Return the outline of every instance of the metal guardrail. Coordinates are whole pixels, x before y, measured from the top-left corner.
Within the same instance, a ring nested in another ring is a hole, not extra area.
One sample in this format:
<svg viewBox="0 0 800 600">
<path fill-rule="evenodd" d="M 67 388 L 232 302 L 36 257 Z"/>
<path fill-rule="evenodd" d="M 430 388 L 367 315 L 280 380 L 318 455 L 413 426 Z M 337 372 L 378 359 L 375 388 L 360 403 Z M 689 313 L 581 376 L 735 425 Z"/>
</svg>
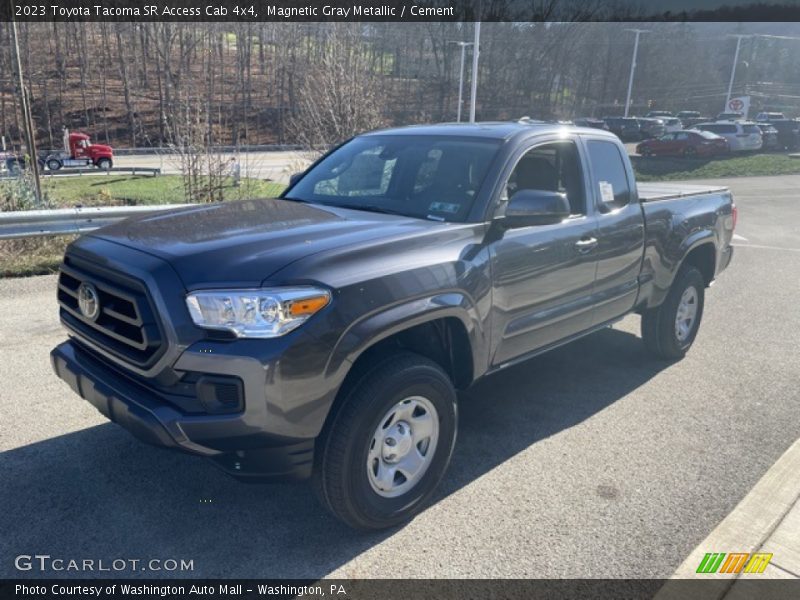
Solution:
<svg viewBox="0 0 800 600">
<path fill-rule="evenodd" d="M 301 151 L 305 147 L 295 144 L 265 144 L 261 145 L 228 145 L 214 146 L 209 149 L 210 152 L 221 153 L 235 153 L 270 152 L 293 151 Z M 114 146 L 114 154 L 118 156 L 141 155 L 174 154 L 178 152 L 174 146 L 150 147 L 121 148 Z"/>
<path fill-rule="evenodd" d="M 56 171 L 46 170 L 39 170 L 42 177 L 54 177 L 73 175 L 82 175 L 86 174 L 93 175 L 100 175 L 114 173 L 129 173 L 133 175 L 146 174 L 155 177 L 161 174 L 161 168 L 135 167 L 115 167 L 108 169 L 101 169 L 93 167 L 89 168 L 75 168 L 65 167 Z M 17 173 L 7 171 L 0 173 L 0 179 L 12 179 L 18 177 Z"/>
<path fill-rule="evenodd" d="M 113 167 L 109 169 L 91 168 L 75 168 L 65 167 L 56 171 L 46 170 L 40 172 L 44 177 L 55 176 L 61 176 L 73 174 L 83 175 L 84 174 L 130 173 L 133 175 L 142 174 L 148 174 L 155 177 L 161 174 L 161 168 L 135 167 Z"/>
<path fill-rule="evenodd" d="M 171 205 L 103 207 L 81 207 L 66 209 L 0 212 L 0 240 L 49 236 L 77 234 L 100 228 L 128 217 L 178 208 L 192 206 L 192 204 L 173 204 Z"/>
</svg>

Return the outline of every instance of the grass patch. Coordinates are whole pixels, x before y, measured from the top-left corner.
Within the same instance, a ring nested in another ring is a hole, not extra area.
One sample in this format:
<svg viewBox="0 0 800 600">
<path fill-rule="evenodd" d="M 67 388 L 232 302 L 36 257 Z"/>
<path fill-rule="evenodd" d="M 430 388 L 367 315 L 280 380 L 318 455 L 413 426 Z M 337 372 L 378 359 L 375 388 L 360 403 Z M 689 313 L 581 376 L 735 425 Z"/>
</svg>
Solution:
<svg viewBox="0 0 800 600">
<path fill-rule="evenodd" d="M 784 154 L 775 154 L 764 153 L 760 154 L 735 155 L 726 157 L 694 159 L 666 157 L 631 157 L 637 180 L 643 182 L 678 180 L 701 178 L 706 179 L 754 176 L 762 176 L 800 174 L 800 159 L 790 157 Z"/>
<path fill-rule="evenodd" d="M 177 204 L 185 202 L 182 181 L 180 175 L 164 175 L 156 177 L 108 175 L 43 178 L 42 185 L 49 207 L 136 205 Z M 55 272 L 60 264 L 66 245 L 77 236 L 58 236 L 11 240 L 0 240 L 0 278 L 39 275 Z M 234 187 L 231 179 L 223 189 L 224 200 L 272 197 L 279 195 L 286 186 L 282 184 L 254 179 L 242 179 L 240 187 Z M 0 181 L 0 198 L 4 191 L 3 186 L 13 185 L 11 181 Z"/>
<path fill-rule="evenodd" d="M 47 274 L 55 272 L 62 259 L 66 245 L 78 236 L 63 236 L 8 240 L 0 240 L 0 278 L 39 275 Z"/>
<path fill-rule="evenodd" d="M 163 175 L 155 177 L 145 176 L 117 175 L 112 173 L 107 175 L 99 175 L 64 177 L 43 177 L 43 193 L 51 206 L 68 207 L 79 205 L 90 206 L 169 204 L 186 202 L 181 175 Z M 285 186 L 278 183 L 244 178 L 238 187 L 234 186 L 232 178 L 227 181 L 223 190 L 224 200 L 235 200 L 248 198 L 273 197 L 279 194 Z M 1 185 L 8 185 L 5 181 Z"/>
</svg>

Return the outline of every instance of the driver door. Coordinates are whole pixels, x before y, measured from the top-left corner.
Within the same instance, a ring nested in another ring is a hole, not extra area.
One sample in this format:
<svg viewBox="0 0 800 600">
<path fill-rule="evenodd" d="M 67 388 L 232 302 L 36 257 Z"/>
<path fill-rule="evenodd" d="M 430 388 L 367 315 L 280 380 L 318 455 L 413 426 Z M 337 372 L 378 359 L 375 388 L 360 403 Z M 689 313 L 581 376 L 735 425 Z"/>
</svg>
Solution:
<svg viewBox="0 0 800 600">
<path fill-rule="evenodd" d="M 576 141 L 572 139 L 559 139 L 533 146 L 519 154 L 501 194 L 499 211 L 517 190 L 534 189 L 566 192 L 572 215 L 561 223 L 508 229 L 490 248 L 493 281 L 492 336 L 494 347 L 492 366 L 499 366 L 586 330 L 591 326 L 592 298 L 596 267 L 597 225 L 591 202 L 586 201 L 587 184 Z"/>
</svg>

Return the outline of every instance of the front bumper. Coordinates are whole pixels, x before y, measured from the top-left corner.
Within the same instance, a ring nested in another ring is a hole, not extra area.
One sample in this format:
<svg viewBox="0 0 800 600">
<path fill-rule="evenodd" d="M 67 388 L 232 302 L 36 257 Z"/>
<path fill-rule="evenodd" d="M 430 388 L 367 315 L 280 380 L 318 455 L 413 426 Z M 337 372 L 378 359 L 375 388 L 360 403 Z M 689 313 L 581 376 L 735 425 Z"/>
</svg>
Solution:
<svg viewBox="0 0 800 600">
<path fill-rule="evenodd" d="M 157 391 L 113 368 L 71 340 L 59 345 L 51 351 L 51 364 L 57 376 L 63 380 L 79 395 L 110 420 L 115 422 L 146 443 L 207 457 L 228 473 L 242 480 L 300 480 L 310 476 L 313 464 L 314 438 L 293 438 L 272 434 L 256 427 L 241 414 L 207 415 L 185 414 L 159 396 Z"/>
</svg>

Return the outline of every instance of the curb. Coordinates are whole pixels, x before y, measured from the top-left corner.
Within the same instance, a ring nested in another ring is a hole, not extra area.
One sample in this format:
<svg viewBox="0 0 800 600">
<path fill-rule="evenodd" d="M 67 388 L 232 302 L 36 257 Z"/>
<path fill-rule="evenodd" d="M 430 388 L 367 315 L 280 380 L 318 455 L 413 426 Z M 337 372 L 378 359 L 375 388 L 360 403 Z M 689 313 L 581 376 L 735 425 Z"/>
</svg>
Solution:
<svg viewBox="0 0 800 600">
<path fill-rule="evenodd" d="M 697 574 L 696 569 L 707 552 L 755 552 L 763 546 L 800 497 L 800 440 L 797 440 L 773 465 L 735 508 L 687 557 L 670 579 L 705 581 L 709 586 L 703 589 L 708 593 L 707 598 L 722 598 L 742 575 L 734 577 L 726 574 Z M 680 597 L 673 592 L 681 589 L 677 586 L 671 591 L 669 580 L 656 596 L 656 600 L 669 600 Z"/>
</svg>

